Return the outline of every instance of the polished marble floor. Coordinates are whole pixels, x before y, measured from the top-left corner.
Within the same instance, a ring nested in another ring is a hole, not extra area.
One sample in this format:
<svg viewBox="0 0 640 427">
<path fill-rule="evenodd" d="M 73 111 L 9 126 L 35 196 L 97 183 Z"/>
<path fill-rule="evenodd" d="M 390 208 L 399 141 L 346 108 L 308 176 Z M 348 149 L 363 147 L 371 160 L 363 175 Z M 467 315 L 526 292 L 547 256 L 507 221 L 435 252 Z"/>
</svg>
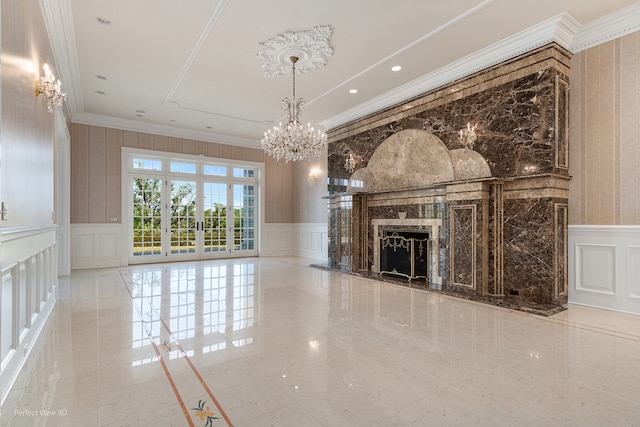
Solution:
<svg viewBox="0 0 640 427">
<path fill-rule="evenodd" d="M 640 425 L 640 317 L 577 306 L 547 318 L 307 266 L 314 261 L 300 258 L 252 258 L 218 261 L 153 265 L 76 272 L 60 282 L 58 303 L 37 356 L 25 368 L 1 409 L 0 419 L 3 426 L 294 426 L 636 426 Z"/>
</svg>

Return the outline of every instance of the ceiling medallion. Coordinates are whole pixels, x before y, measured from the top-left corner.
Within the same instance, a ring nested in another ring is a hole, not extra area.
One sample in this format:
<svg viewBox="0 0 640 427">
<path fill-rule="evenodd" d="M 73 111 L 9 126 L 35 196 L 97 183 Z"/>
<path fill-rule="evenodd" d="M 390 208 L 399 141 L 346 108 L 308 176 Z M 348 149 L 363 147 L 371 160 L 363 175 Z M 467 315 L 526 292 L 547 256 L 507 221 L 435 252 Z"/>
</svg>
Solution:
<svg viewBox="0 0 640 427">
<path fill-rule="evenodd" d="M 333 54 L 333 50 L 329 44 L 329 39 L 332 33 L 332 28 L 328 25 L 320 25 L 308 30 L 294 32 L 288 31 L 259 44 L 257 59 L 263 68 L 265 77 L 272 77 L 287 76 L 291 74 L 291 57 L 297 57 L 296 72 L 303 73 L 322 68 Z"/>
</svg>

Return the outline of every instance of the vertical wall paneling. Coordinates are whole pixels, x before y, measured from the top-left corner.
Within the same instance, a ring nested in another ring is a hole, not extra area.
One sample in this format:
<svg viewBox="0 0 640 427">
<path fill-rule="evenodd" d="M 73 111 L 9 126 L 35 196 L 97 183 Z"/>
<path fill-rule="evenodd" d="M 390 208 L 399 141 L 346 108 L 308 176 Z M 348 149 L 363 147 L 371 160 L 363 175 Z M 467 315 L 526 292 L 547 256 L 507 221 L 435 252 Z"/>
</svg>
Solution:
<svg viewBox="0 0 640 427">
<path fill-rule="evenodd" d="M 89 222 L 94 223 L 102 223 L 106 222 L 107 179 L 106 150 L 106 129 L 98 127 L 90 127 L 89 132 L 89 172 L 88 177 L 90 189 L 89 194 Z"/>
<path fill-rule="evenodd" d="M 71 156 L 71 170 L 70 174 L 71 178 L 71 223 L 85 223 L 89 222 L 89 163 L 89 127 L 85 125 L 76 124 L 72 126 L 72 141 L 70 150 Z"/>
<path fill-rule="evenodd" d="M 116 170 L 121 166 L 121 149 L 123 137 L 121 130 L 113 129 L 106 129 L 106 154 L 105 159 L 106 163 L 105 167 L 106 189 L 105 222 L 114 223 L 120 222 L 121 210 L 121 199 L 120 195 L 121 181 L 121 175 L 116 173 L 107 173 L 107 171 Z"/>
<path fill-rule="evenodd" d="M 636 32 L 578 53 L 572 58 L 570 106 L 570 171 L 572 178 L 570 197 L 569 222 L 576 225 L 640 225 L 640 170 L 637 166 L 640 162 L 640 56 L 640 32 Z"/>
<path fill-rule="evenodd" d="M 55 242 L 4 268 L 1 275 L 0 306 L 0 403 L 5 399 L 18 374 L 25 363 L 49 317 L 55 303 L 56 294 L 57 272 L 55 260 Z M 19 239 L 15 239 L 8 243 L 18 251 L 29 246 Z M 35 238 L 32 236 L 27 236 L 27 241 Z"/>
<path fill-rule="evenodd" d="M 640 314 L 638 266 L 640 262 L 637 249 L 640 245 L 640 153 L 640 42 L 640 32 L 635 32 L 578 53 L 572 58 L 570 108 L 570 172 L 572 176 L 568 212 L 569 233 L 568 238 L 568 288 L 569 302 Z"/>
</svg>

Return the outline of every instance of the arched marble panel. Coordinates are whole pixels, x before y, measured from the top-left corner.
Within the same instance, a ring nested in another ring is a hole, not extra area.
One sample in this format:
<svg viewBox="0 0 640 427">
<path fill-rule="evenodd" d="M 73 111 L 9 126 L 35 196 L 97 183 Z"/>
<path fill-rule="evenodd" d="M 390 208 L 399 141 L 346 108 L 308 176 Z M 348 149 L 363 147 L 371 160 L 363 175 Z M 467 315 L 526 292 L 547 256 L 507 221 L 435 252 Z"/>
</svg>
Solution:
<svg viewBox="0 0 640 427">
<path fill-rule="evenodd" d="M 416 129 L 407 129 L 396 133 L 388 138 L 376 149 L 367 166 L 356 171 L 350 177 L 348 191 L 353 192 L 372 192 L 411 188 L 421 188 L 430 186 L 437 183 L 448 182 L 490 177 L 491 171 L 485 159 L 475 151 L 467 149 L 458 149 L 449 151 L 443 142 L 437 137 L 428 131 Z"/>
<path fill-rule="evenodd" d="M 385 140 L 376 150 L 369 161 L 367 167 L 357 170 L 351 177 L 348 190 L 372 192 L 406 188 L 417 188 L 429 186 L 435 183 L 454 180 L 454 171 L 451 159 L 447 148 L 439 138 L 427 131 L 415 129 L 407 129 L 396 133 Z"/>
<path fill-rule="evenodd" d="M 464 149 L 458 149 L 450 150 L 449 154 L 451 158 L 454 170 L 454 176 L 456 181 L 461 181 L 482 178 L 487 178 L 492 176 L 491 170 L 485 158 L 479 153 L 470 149 L 462 148 Z"/>
</svg>

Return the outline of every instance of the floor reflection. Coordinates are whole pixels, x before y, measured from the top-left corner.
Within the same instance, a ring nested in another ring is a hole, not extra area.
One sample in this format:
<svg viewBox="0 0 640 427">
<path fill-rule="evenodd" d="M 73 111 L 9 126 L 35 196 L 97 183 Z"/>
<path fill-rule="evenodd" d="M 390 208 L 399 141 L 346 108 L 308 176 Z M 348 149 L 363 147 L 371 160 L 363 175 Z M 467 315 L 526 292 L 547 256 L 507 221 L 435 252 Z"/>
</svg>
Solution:
<svg viewBox="0 0 640 427">
<path fill-rule="evenodd" d="M 153 345 L 149 338 L 171 359 L 214 352 L 228 348 L 224 333 L 249 330 L 254 326 L 257 313 L 256 302 L 256 262 L 244 262 L 231 265 L 212 265 L 201 263 L 187 266 L 175 265 L 156 267 L 138 267 L 130 270 L 128 275 L 122 275 L 132 298 L 132 349 Z M 231 341 L 236 348 L 254 343 L 254 338 L 249 336 Z M 160 358 L 155 357 L 132 360 L 132 366 L 158 362 Z"/>
<path fill-rule="evenodd" d="M 299 258 L 251 258 L 149 265 L 76 272 L 61 286 L 56 311 L 32 366 L 26 366 L 20 380 L 3 405 L 0 426 L 119 425 L 225 426 L 288 425 L 320 426 L 463 425 L 501 426 L 524 425 L 636 425 L 640 416 L 638 358 L 640 351 L 639 317 L 574 306 L 552 317 L 543 317 L 352 275 L 309 267 L 312 261 Z M 26 410 L 66 410 L 64 419 L 20 416 Z"/>
</svg>

